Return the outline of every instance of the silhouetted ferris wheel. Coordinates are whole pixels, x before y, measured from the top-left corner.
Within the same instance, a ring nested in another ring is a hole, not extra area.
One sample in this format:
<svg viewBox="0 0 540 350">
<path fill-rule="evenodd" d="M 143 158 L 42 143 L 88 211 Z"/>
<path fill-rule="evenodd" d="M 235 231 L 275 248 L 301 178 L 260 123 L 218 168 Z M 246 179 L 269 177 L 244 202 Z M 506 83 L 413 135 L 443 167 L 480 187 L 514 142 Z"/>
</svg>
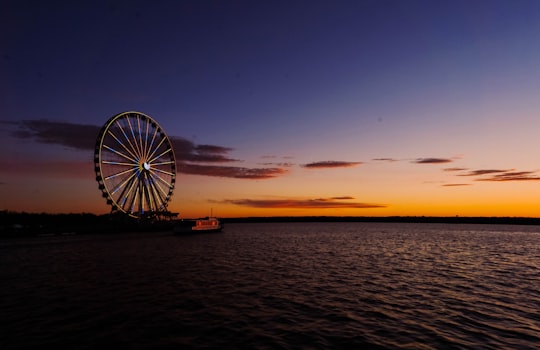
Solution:
<svg viewBox="0 0 540 350">
<path fill-rule="evenodd" d="M 96 144 L 94 158 L 96 178 L 103 196 L 111 207 L 112 212 L 121 211 L 135 218 L 149 218 L 167 212 L 167 204 L 170 200 L 175 186 L 176 168 L 174 152 L 169 139 L 157 122 L 150 117 L 142 113 L 131 111 L 118 114 L 109 119 L 100 131 Z"/>
</svg>

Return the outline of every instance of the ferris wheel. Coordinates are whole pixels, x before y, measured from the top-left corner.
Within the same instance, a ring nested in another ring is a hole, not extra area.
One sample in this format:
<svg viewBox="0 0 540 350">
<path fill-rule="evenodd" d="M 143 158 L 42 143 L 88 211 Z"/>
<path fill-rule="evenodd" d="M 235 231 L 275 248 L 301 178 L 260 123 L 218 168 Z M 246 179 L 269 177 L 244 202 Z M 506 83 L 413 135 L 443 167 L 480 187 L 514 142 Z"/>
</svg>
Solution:
<svg viewBox="0 0 540 350">
<path fill-rule="evenodd" d="M 112 212 L 120 211 L 134 218 L 151 218 L 161 214 L 167 212 L 167 204 L 170 200 L 175 186 L 176 170 L 175 156 L 170 140 L 156 121 L 143 113 L 131 111 L 118 114 L 109 119 L 100 131 L 95 148 L 94 159 L 96 178 L 103 196 L 111 207 Z"/>
</svg>

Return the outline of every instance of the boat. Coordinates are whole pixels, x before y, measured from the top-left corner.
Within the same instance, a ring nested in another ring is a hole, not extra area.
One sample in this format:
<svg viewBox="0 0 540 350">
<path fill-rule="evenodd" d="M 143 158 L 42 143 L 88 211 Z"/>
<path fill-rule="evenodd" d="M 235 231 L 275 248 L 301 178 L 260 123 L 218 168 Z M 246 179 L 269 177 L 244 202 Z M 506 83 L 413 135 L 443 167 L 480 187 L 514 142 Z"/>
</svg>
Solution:
<svg viewBox="0 0 540 350">
<path fill-rule="evenodd" d="M 206 217 L 208 218 L 201 219 L 197 219 L 195 222 L 195 226 L 191 227 L 193 231 L 214 232 L 218 232 L 222 231 L 223 227 L 223 225 L 219 219 L 215 217 Z"/>
<path fill-rule="evenodd" d="M 174 227 L 173 231 L 177 234 L 195 233 L 214 232 L 218 232 L 222 231 L 224 226 L 222 222 L 218 218 L 214 217 L 205 217 L 207 218 L 192 220 L 182 220 L 177 222 Z"/>
</svg>

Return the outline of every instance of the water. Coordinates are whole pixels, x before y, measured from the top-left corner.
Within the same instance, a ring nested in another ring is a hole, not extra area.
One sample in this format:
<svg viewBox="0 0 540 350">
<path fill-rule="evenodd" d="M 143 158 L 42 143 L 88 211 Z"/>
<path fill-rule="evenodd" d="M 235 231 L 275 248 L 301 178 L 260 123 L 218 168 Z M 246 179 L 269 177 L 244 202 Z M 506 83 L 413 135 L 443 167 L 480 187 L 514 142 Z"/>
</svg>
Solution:
<svg viewBox="0 0 540 350">
<path fill-rule="evenodd" d="M 0 240 L 0 349 L 56 347 L 75 349 L 92 349 L 102 346 L 136 349 L 151 348 L 247 348 L 274 349 L 358 347 L 400 349 L 500 349 L 507 348 L 536 349 L 540 341 L 540 226 L 504 226 L 360 223 L 228 224 L 224 233 L 176 236 L 169 233 L 63 236 Z"/>
</svg>

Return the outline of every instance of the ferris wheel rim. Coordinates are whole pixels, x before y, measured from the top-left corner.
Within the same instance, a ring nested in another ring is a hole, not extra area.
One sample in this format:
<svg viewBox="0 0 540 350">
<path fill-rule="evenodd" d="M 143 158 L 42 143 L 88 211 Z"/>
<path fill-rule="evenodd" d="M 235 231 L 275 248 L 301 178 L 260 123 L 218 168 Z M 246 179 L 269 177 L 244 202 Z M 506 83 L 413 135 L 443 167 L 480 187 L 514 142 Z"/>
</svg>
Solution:
<svg viewBox="0 0 540 350">
<path fill-rule="evenodd" d="M 126 111 L 115 115 L 108 119 L 99 132 L 95 147 L 94 160 L 96 179 L 103 196 L 111 207 L 111 211 L 118 211 L 123 212 L 134 218 L 153 216 L 167 211 L 167 204 L 171 199 L 175 185 L 176 177 L 176 161 L 171 141 L 157 121 L 148 115 L 137 111 Z"/>
</svg>

